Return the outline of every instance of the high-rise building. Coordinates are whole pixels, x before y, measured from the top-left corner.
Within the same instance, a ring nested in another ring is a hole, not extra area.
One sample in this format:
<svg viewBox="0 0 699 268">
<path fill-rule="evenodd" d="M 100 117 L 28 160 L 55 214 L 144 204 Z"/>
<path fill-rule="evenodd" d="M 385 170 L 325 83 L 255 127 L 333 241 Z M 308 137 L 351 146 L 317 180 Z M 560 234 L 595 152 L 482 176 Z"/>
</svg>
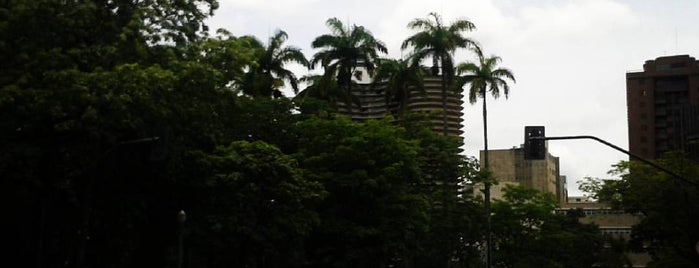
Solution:
<svg viewBox="0 0 699 268">
<path fill-rule="evenodd" d="M 643 71 L 631 72 L 626 73 L 629 147 L 630 152 L 647 159 L 654 159 L 669 151 L 680 150 L 691 153 L 698 153 L 695 141 L 699 136 L 699 61 L 687 55 L 679 55 L 658 58 L 646 61 L 643 67 Z"/>
<path fill-rule="evenodd" d="M 424 87 L 425 93 L 423 94 L 415 90 L 412 91 L 406 103 L 405 112 L 412 113 L 417 112 L 432 113 L 431 119 L 432 129 L 435 133 L 441 134 L 446 132 L 447 136 L 460 137 L 463 133 L 462 127 L 463 107 L 463 94 L 447 90 L 446 101 L 446 109 L 443 109 L 442 102 L 442 85 L 440 76 L 424 76 Z M 353 105 L 350 110 L 343 102 L 338 105 L 338 111 L 342 114 L 349 116 L 356 121 L 362 121 L 372 119 L 380 119 L 388 115 L 398 116 L 400 107 L 396 100 L 390 99 L 387 103 L 384 91 L 384 85 L 380 83 L 371 87 L 371 78 L 361 68 L 355 72 L 353 79 L 356 84 L 352 88 L 352 94 L 359 100 L 359 105 Z M 443 113 L 446 113 L 446 131 L 444 131 L 444 126 Z"/>
<path fill-rule="evenodd" d="M 498 185 L 491 186 L 491 198 L 496 199 L 502 199 L 503 195 L 502 189 L 507 185 L 516 185 L 534 189 L 546 193 L 554 195 L 559 203 L 565 202 L 567 192 L 565 182 L 565 176 L 560 176 L 560 171 L 559 158 L 554 156 L 547 152 L 544 160 L 529 160 L 524 158 L 524 149 L 515 147 L 511 149 L 489 150 L 489 169 L 493 176 L 498 181 Z M 484 160 L 484 151 L 480 151 L 480 158 Z M 480 166 L 483 166 L 483 161 Z"/>
</svg>

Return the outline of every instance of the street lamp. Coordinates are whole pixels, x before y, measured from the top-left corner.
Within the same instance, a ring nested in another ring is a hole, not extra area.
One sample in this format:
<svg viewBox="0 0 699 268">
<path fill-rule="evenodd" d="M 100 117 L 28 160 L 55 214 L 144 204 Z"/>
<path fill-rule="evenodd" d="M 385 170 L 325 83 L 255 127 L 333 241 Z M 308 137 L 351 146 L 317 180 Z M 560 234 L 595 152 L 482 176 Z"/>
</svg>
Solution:
<svg viewBox="0 0 699 268">
<path fill-rule="evenodd" d="M 177 219 L 179 228 L 178 235 L 178 259 L 177 268 L 181 268 L 183 263 L 183 238 L 184 224 L 186 220 L 186 214 L 184 210 L 180 210 L 177 214 Z"/>
</svg>

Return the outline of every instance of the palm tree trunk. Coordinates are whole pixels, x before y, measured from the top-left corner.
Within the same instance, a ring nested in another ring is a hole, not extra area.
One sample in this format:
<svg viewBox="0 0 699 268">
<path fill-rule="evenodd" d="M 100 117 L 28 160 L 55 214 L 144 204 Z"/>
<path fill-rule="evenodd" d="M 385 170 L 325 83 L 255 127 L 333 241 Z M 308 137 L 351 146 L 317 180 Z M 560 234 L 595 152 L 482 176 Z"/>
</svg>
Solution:
<svg viewBox="0 0 699 268">
<path fill-rule="evenodd" d="M 346 72 L 346 74 L 347 80 L 345 81 L 347 84 L 347 90 L 346 94 L 347 104 L 348 113 L 350 117 L 350 120 L 354 121 L 353 108 L 352 109 L 353 102 L 352 98 L 351 85 L 351 69 Z"/>
<path fill-rule="evenodd" d="M 350 116 L 350 119 L 354 120 L 353 109 L 352 107 L 353 103 L 351 90 L 351 86 L 349 83 L 347 86 L 347 95 L 348 101 L 347 106 L 348 112 Z"/>
<path fill-rule="evenodd" d="M 447 96 L 447 80 L 446 72 L 443 62 L 442 64 L 442 68 L 441 72 L 442 76 L 441 83 L 442 91 L 441 98 L 443 113 L 443 136 L 447 136 L 448 132 L 447 115 L 446 94 Z"/>
<path fill-rule="evenodd" d="M 490 190 L 491 184 L 490 180 L 489 163 L 488 138 L 487 131 L 487 100 L 486 91 L 484 87 L 483 92 L 483 121 L 484 143 L 484 171 L 487 177 L 486 177 L 484 185 L 484 204 L 486 215 L 486 248 L 486 268 L 490 268 L 492 264 L 492 244 L 491 219 L 491 211 Z"/>
</svg>

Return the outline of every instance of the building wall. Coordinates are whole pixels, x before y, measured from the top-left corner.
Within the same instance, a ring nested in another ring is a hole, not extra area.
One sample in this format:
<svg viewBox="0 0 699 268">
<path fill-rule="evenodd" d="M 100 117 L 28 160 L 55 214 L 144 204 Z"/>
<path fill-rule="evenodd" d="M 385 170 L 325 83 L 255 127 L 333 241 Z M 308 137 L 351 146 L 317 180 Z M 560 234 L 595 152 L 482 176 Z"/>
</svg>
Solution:
<svg viewBox="0 0 699 268">
<path fill-rule="evenodd" d="M 489 168 L 495 178 L 501 185 L 493 187 L 499 189 L 490 193 L 493 199 L 502 199 L 501 188 L 508 184 L 514 184 L 538 190 L 542 192 L 549 193 L 555 196 L 557 201 L 564 200 L 560 188 L 560 177 L 559 158 L 551 155 L 548 152 L 545 160 L 528 160 L 524 159 L 524 152 L 522 148 L 516 148 L 499 150 L 489 150 Z M 483 161 L 484 157 L 484 151 L 480 151 L 480 159 Z"/>
<path fill-rule="evenodd" d="M 447 118 L 447 125 L 446 133 L 448 136 L 459 137 L 463 134 L 463 118 L 463 94 L 448 90 L 446 97 L 446 111 L 443 110 L 442 101 L 442 97 L 441 78 L 437 76 L 424 76 L 424 83 L 425 95 L 415 90 L 412 91 L 406 104 L 405 112 L 414 113 L 419 112 L 432 114 L 431 118 L 432 130 L 436 133 L 444 134 L 443 113 L 446 112 Z M 342 114 L 349 116 L 356 121 L 363 121 L 373 119 L 381 119 L 388 115 L 399 116 L 399 105 L 397 101 L 393 100 L 386 101 L 383 91 L 385 85 L 379 84 L 372 86 L 371 81 L 366 75 L 361 75 L 359 80 L 355 79 L 356 84 L 352 89 L 353 94 L 359 99 L 360 106 L 353 105 L 351 108 L 343 103 L 338 103 L 338 111 Z"/>
<path fill-rule="evenodd" d="M 626 73 L 627 95 L 627 107 L 629 142 L 629 152 L 648 159 L 655 159 L 665 152 L 673 150 L 686 150 L 688 141 L 697 134 L 696 124 L 699 120 L 696 115 L 696 110 L 699 105 L 699 62 L 694 58 L 687 55 L 680 55 L 676 56 L 662 57 L 653 60 L 646 61 L 643 67 L 643 71 Z"/>
<path fill-rule="evenodd" d="M 578 221 L 585 224 L 593 224 L 597 225 L 601 233 L 626 240 L 630 239 L 633 226 L 639 223 L 643 216 L 640 214 L 634 214 L 628 213 L 622 210 L 614 210 L 607 204 L 597 202 L 586 197 L 576 196 L 578 197 L 567 197 L 568 201 L 557 210 L 558 213 L 569 213 L 570 211 L 580 209 L 582 214 Z M 650 255 L 646 252 L 626 252 L 624 253 L 631 263 L 633 267 L 645 267 L 651 259 Z"/>
<path fill-rule="evenodd" d="M 567 200 L 568 195 L 567 188 L 567 176 L 563 175 L 560 175 L 560 164 L 559 167 L 559 179 L 557 185 L 557 195 L 556 193 L 557 200 L 559 204 L 564 204 Z"/>
</svg>

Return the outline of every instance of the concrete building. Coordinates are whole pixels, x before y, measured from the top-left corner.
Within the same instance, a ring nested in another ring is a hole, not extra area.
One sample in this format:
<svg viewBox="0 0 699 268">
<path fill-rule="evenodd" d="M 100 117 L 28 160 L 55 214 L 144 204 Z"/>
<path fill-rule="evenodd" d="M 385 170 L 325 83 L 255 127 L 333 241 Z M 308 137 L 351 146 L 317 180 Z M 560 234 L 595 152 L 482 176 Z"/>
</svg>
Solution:
<svg viewBox="0 0 699 268">
<path fill-rule="evenodd" d="M 432 128 L 433 132 L 441 134 L 444 133 L 443 114 L 445 112 L 447 116 L 447 128 L 446 132 L 448 136 L 459 137 L 463 134 L 463 111 L 463 94 L 447 90 L 446 107 L 446 111 L 443 111 L 442 102 L 442 95 L 441 78 L 438 76 L 432 76 L 426 75 L 424 78 L 424 85 L 425 93 L 424 95 L 415 91 L 411 93 L 406 103 L 405 112 L 410 113 L 420 112 L 432 114 L 431 118 Z M 360 67 L 355 73 L 353 79 L 356 84 L 352 89 L 353 95 L 357 97 L 360 103 L 359 108 L 355 105 L 350 109 L 343 103 L 338 103 L 338 111 L 341 113 L 351 117 L 354 121 L 363 121 L 371 119 L 381 119 L 388 115 L 398 115 L 399 105 L 397 101 L 389 101 L 387 104 L 383 89 L 383 85 L 379 84 L 371 88 L 372 79 Z"/>
<path fill-rule="evenodd" d="M 559 202 L 563 202 L 567 193 L 565 182 L 565 177 L 561 180 L 559 158 L 552 155 L 547 152 L 545 160 L 528 160 L 524 159 L 524 149 L 515 147 L 511 149 L 493 150 L 489 150 L 489 168 L 498 184 L 491 187 L 491 195 L 492 199 L 502 199 L 503 195 L 502 190 L 506 185 L 517 185 L 534 189 L 554 195 Z M 484 151 L 480 151 L 480 159 L 484 159 Z M 483 161 L 480 166 L 484 166 Z"/>
<path fill-rule="evenodd" d="M 689 143 L 699 137 L 699 61 L 687 55 L 666 56 L 646 61 L 643 67 L 643 71 L 630 72 L 626 73 L 629 145 L 630 152 L 648 159 L 654 159 L 669 151 L 680 150 L 691 153 L 699 152 L 695 143 Z"/>
<path fill-rule="evenodd" d="M 628 213 L 622 210 L 616 210 L 611 208 L 608 204 L 600 203 L 585 196 L 573 196 L 567 198 L 567 202 L 560 207 L 557 211 L 559 213 L 569 213 L 572 211 L 578 211 L 580 214 L 579 222 L 586 224 L 593 224 L 597 225 L 601 233 L 608 235 L 612 237 L 629 241 L 632 231 L 632 227 L 641 221 L 642 215 Z M 625 256 L 631 264 L 631 267 L 646 267 L 647 263 L 651 261 L 650 255 L 646 252 L 630 252 L 625 252 Z"/>
<path fill-rule="evenodd" d="M 598 202 L 586 196 L 569 196 L 566 187 L 566 176 L 560 176 L 560 159 L 547 152 L 544 160 L 525 160 L 523 148 L 516 148 L 501 150 L 489 150 L 489 167 L 499 184 L 491 188 L 491 199 L 503 199 L 503 188 L 508 185 L 515 185 L 522 186 L 553 194 L 559 203 L 558 213 L 568 213 L 573 210 L 579 213 L 579 221 L 584 224 L 593 224 L 597 225 L 601 233 L 617 238 L 626 240 L 630 239 L 632 227 L 640 222 L 642 216 L 638 214 L 631 214 L 621 210 L 612 209 L 608 204 Z M 625 252 L 624 254 L 633 267 L 644 267 L 651 260 L 648 252 Z M 481 160 L 485 151 L 480 151 Z"/>
</svg>

